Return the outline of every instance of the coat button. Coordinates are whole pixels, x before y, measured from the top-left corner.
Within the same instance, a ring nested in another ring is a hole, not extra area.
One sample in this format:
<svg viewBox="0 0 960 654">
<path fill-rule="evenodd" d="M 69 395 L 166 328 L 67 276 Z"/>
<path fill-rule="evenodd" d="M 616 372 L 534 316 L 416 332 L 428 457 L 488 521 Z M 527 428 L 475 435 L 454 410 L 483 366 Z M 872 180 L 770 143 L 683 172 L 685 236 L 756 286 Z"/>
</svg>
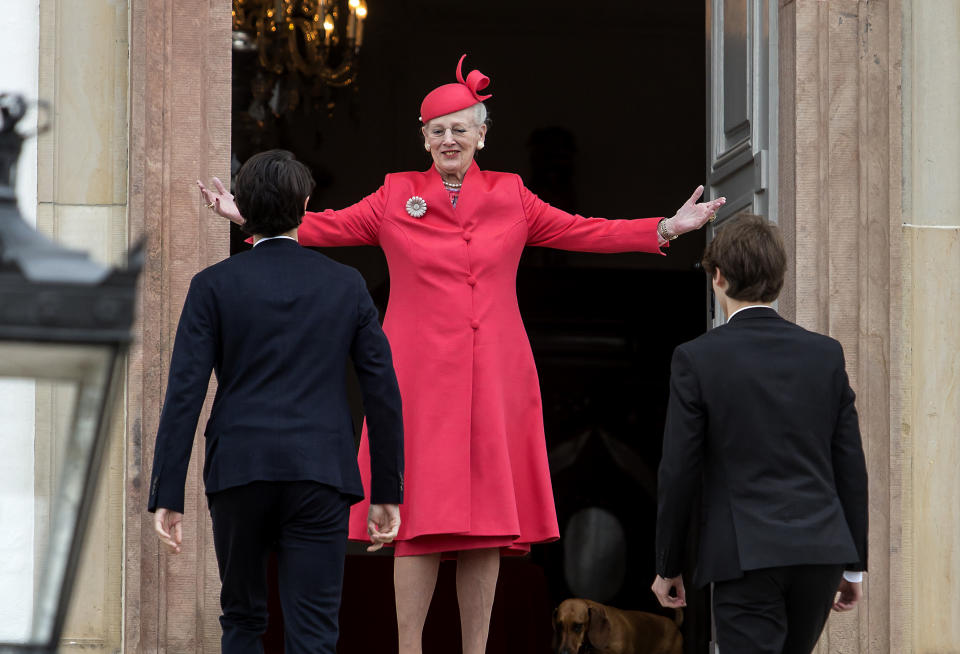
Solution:
<svg viewBox="0 0 960 654">
<path fill-rule="evenodd" d="M 480 324 L 479 320 L 474 319 L 471 323 L 471 327 L 475 330 L 479 328 Z"/>
<path fill-rule="evenodd" d="M 469 276 L 466 281 L 467 281 L 468 285 L 473 286 L 477 285 L 477 281 L 475 277 L 471 276 Z"/>
<path fill-rule="evenodd" d="M 470 241 L 472 237 L 472 233 L 468 230 L 464 230 L 462 234 L 462 238 L 466 241 Z"/>
</svg>

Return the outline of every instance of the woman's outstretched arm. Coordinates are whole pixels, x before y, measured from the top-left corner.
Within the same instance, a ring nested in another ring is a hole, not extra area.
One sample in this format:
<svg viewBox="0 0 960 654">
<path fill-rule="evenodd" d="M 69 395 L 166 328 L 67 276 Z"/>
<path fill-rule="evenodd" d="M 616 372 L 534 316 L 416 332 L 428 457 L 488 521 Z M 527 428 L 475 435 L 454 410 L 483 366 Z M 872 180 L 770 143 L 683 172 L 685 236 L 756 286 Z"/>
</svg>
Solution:
<svg viewBox="0 0 960 654">
<path fill-rule="evenodd" d="M 302 245 L 324 247 L 371 245 L 379 245 L 379 229 L 384 203 L 385 190 L 383 186 L 377 191 L 353 205 L 341 210 L 328 210 L 320 212 L 306 212 L 299 230 L 298 239 Z M 198 180 L 197 183 L 205 204 L 217 214 L 239 225 L 243 225 L 245 221 L 236 204 L 233 197 L 218 178 L 212 178 L 214 189 L 210 189 Z"/>
<path fill-rule="evenodd" d="M 601 218 L 586 218 L 568 213 L 553 207 L 541 200 L 521 184 L 520 190 L 528 227 L 527 245 L 547 247 L 572 251 L 599 252 L 659 252 L 665 241 L 658 236 L 657 228 L 661 220 L 666 220 L 667 235 L 678 235 L 701 228 L 725 202 L 725 197 L 707 202 L 696 203 L 703 191 L 703 186 L 698 187 L 688 201 L 670 218 L 650 218 L 627 220 L 609 220 Z"/>
</svg>

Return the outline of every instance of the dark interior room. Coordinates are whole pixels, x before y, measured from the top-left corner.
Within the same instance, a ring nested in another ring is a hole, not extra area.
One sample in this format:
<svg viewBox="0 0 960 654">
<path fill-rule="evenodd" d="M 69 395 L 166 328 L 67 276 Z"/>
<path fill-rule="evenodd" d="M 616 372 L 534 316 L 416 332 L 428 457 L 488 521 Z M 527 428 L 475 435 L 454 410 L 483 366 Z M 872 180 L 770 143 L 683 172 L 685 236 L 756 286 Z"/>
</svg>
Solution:
<svg viewBox="0 0 960 654">
<path fill-rule="evenodd" d="M 551 204 L 571 213 L 609 218 L 671 216 L 704 180 L 706 165 L 705 17 L 703 0 L 665 2 L 541 0 L 452 3 L 447 0 L 369 0 L 356 81 L 347 87 L 300 95 L 295 106 L 281 111 L 264 100 L 255 53 L 235 51 L 233 67 L 232 146 L 235 167 L 256 151 L 285 147 L 311 168 L 317 184 L 309 209 L 342 208 L 377 190 L 388 172 L 427 169 L 431 162 L 422 145 L 418 109 L 423 96 L 437 85 L 452 82 L 460 54 L 467 53 L 463 72 L 479 69 L 491 79 L 487 147 L 476 157 L 480 168 L 519 173 L 529 189 Z M 611 606 L 666 614 L 653 597 L 656 483 L 673 347 L 702 333 L 707 327 L 707 282 L 696 266 L 705 243 L 702 231 L 675 240 L 662 256 L 638 253 L 600 255 L 527 248 L 518 271 L 517 294 L 540 377 L 547 445 L 561 537 L 558 542 L 534 547 L 530 556 L 503 559 L 487 651 L 493 654 L 546 654 L 553 651 L 551 613 L 567 597 L 587 597 Z M 356 544 L 348 556 L 341 620 L 341 654 L 397 651 L 391 555 L 368 555 Z M 444 563 L 424 634 L 425 654 L 459 651 L 460 635 L 452 563 Z M 360 269 L 382 314 L 390 293 L 386 261 L 378 248 L 324 248 L 324 254 Z M 705 596 L 688 587 L 688 607 L 682 628 L 687 654 L 707 652 L 710 620 Z M 283 652 L 280 605 L 273 602 L 266 652 Z M 245 249 L 244 235 L 234 227 L 232 253 Z"/>
</svg>

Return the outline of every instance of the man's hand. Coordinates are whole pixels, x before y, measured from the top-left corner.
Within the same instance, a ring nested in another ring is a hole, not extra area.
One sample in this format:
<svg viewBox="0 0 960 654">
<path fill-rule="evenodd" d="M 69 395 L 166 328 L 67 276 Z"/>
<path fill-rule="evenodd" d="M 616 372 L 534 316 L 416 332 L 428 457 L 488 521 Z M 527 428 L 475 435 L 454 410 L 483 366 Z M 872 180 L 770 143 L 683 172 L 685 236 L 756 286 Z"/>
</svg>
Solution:
<svg viewBox="0 0 960 654">
<path fill-rule="evenodd" d="M 182 538 L 182 522 L 183 514 L 163 508 L 158 508 L 155 513 L 154 524 L 154 528 L 161 542 L 168 546 L 169 550 L 175 554 L 181 552 Z"/>
<path fill-rule="evenodd" d="M 662 606 L 668 608 L 680 608 L 686 606 L 685 591 L 681 574 L 668 580 L 658 575 L 653 583 L 651 589 Z M 670 595 L 671 589 L 676 591 L 675 597 Z"/>
<path fill-rule="evenodd" d="M 862 597 L 862 583 L 855 583 L 842 579 L 838 590 L 839 596 L 833 604 L 833 610 L 839 612 L 845 612 L 853 609 L 857 603 Z"/>
<path fill-rule="evenodd" d="M 371 504 L 368 513 L 368 533 L 373 544 L 367 548 L 367 552 L 373 552 L 382 548 L 384 544 L 392 542 L 397 536 L 401 522 L 398 504 Z"/>
</svg>

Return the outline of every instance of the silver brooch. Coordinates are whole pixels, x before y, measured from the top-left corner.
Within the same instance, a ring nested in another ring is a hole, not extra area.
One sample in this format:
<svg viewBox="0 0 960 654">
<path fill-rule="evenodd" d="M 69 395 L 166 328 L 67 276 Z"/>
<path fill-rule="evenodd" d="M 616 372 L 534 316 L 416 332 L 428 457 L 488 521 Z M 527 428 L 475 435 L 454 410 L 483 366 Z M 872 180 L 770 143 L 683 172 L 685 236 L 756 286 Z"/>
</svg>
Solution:
<svg viewBox="0 0 960 654">
<path fill-rule="evenodd" d="M 415 218 L 421 218 L 426 213 L 427 207 L 426 201 L 421 196 L 412 196 L 406 203 L 406 210 L 409 215 Z"/>
</svg>

